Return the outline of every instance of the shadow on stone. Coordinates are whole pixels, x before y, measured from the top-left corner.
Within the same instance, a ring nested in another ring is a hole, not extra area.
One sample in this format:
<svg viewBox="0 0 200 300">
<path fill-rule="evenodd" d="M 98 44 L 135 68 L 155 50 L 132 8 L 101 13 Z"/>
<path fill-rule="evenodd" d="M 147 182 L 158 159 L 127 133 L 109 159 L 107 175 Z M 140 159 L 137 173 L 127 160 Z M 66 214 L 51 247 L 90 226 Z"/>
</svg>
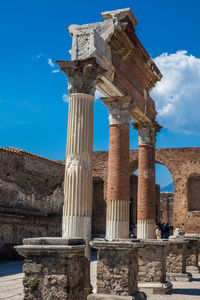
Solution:
<svg viewBox="0 0 200 300">
<path fill-rule="evenodd" d="M 9 262 L 11 261 L 7 261 L 5 262 L 1 262 L 0 265 L 0 277 L 6 276 L 13 275 L 17 274 L 22 273 L 23 261 L 17 261 Z"/>
<path fill-rule="evenodd" d="M 172 289 L 174 290 L 170 293 L 169 294 L 185 295 L 193 295 L 200 296 L 200 289 Z"/>
</svg>

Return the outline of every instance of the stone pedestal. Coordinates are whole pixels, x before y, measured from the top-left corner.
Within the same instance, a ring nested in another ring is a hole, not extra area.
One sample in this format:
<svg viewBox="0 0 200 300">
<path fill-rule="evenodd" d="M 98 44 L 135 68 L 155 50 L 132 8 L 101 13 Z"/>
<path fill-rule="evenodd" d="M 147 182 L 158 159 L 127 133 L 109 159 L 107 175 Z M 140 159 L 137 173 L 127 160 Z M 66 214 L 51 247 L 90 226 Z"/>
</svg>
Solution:
<svg viewBox="0 0 200 300">
<path fill-rule="evenodd" d="M 166 281 L 166 269 L 165 248 L 169 243 L 165 240 L 142 240 L 143 247 L 138 248 L 138 286 L 139 290 L 144 292 L 148 294 L 165 294 L 169 292 L 172 288 L 172 284 L 168 281 Z"/>
<path fill-rule="evenodd" d="M 129 240 L 121 240 L 109 242 L 102 239 L 91 242 L 92 247 L 98 250 L 97 275 L 97 294 L 90 295 L 87 300 L 100 299 L 104 299 L 108 300 L 113 299 L 125 300 L 134 299 L 141 300 L 146 299 L 145 293 L 139 293 L 137 283 L 137 264 L 138 248 L 140 245 L 140 243 L 134 243 Z"/>
<path fill-rule="evenodd" d="M 166 276 L 167 280 L 172 281 L 190 281 L 192 277 L 191 273 L 186 273 L 186 258 L 187 242 L 175 239 L 169 239 L 169 244 L 166 248 L 166 272 L 167 270 Z"/>
<path fill-rule="evenodd" d="M 188 272 L 195 273 L 199 273 L 198 258 L 199 252 L 199 248 L 198 237 L 191 237 L 187 236 L 187 237 L 184 236 L 183 240 L 187 242 L 187 246 L 186 271 Z"/>
<path fill-rule="evenodd" d="M 24 289 L 24 300 L 45 300 L 49 299 L 58 300 L 62 299 L 73 300 L 81 299 L 86 300 L 91 291 L 90 280 L 90 266 L 88 260 L 84 255 L 85 249 L 84 241 L 80 239 L 45 238 L 35 238 L 31 239 L 24 239 L 24 246 L 16 246 L 15 248 L 19 254 L 25 257 L 23 270 L 25 274 L 23 279 Z"/>
</svg>

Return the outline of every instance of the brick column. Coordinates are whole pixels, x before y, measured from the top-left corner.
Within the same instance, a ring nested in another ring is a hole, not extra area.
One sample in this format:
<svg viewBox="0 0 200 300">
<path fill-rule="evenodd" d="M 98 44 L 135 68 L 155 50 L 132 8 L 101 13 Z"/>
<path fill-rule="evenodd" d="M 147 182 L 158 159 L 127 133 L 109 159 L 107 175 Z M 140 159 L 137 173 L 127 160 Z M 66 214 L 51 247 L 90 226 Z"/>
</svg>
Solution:
<svg viewBox="0 0 200 300">
<path fill-rule="evenodd" d="M 64 200 L 62 230 L 62 236 L 65 238 L 83 238 L 86 242 L 86 249 L 89 249 L 89 241 L 91 237 L 92 197 L 92 162 L 93 140 L 93 107 L 95 88 L 97 78 L 105 71 L 102 68 L 98 66 L 94 58 L 77 61 L 63 61 L 57 62 L 62 71 L 66 73 L 68 81 L 69 101 L 68 126 L 67 139 L 65 173 L 64 192 L 65 197 Z M 87 254 L 89 258 L 89 250 Z"/>
<path fill-rule="evenodd" d="M 155 190 L 155 144 L 156 132 L 155 128 L 147 125 L 137 125 L 134 127 L 138 129 L 138 139 L 139 143 L 138 160 L 138 208 L 137 231 L 137 238 L 142 239 L 155 239 L 155 199 L 156 195 Z"/>
<path fill-rule="evenodd" d="M 131 99 L 124 97 L 117 98 L 112 98 L 102 99 L 103 103 L 109 108 L 109 126 L 110 130 L 109 143 L 108 168 L 107 193 L 107 205 L 106 228 L 106 238 L 109 240 L 120 238 L 124 239 L 129 237 L 129 206 L 130 184 L 129 161 L 129 129 L 130 115 Z"/>
</svg>

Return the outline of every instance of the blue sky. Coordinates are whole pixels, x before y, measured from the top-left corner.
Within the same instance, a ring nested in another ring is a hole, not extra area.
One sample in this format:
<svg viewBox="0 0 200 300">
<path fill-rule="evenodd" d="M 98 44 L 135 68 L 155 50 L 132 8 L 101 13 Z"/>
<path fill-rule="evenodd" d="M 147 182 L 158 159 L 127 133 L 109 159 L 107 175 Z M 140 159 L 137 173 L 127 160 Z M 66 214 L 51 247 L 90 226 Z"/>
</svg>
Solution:
<svg viewBox="0 0 200 300">
<path fill-rule="evenodd" d="M 89 23 L 101 21 L 101 12 L 120 8 L 131 7 L 138 20 L 136 32 L 141 41 L 151 56 L 159 66 L 164 76 L 161 84 L 157 86 L 152 95 L 156 101 L 159 123 L 165 127 L 158 136 L 157 147 L 185 147 L 200 146 L 200 124 L 199 120 L 200 110 L 200 20 L 199 16 L 200 6 L 200 0 L 170 0 L 166 1 L 152 0 L 113 1 L 109 0 L 96 1 L 38 0 L 0 0 L 0 138 L 2 147 L 11 146 L 22 149 L 53 159 L 64 159 L 66 139 L 68 105 L 62 98 L 67 92 L 66 76 L 60 72 L 56 72 L 57 68 L 55 64 L 55 60 L 71 60 L 68 51 L 71 47 L 71 39 L 66 29 L 67 25 Z M 98 99 L 94 106 L 94 150 L 108 150 L 108 119 L 107 110 Z M 157 180 L 162 186 L 168 184 L 171 180 L 170 175 L 160 166 L 157 170 Z M 130 145 L 132 149 L 137 147 L 137 132 L 130 128 Z"/>
</svg>

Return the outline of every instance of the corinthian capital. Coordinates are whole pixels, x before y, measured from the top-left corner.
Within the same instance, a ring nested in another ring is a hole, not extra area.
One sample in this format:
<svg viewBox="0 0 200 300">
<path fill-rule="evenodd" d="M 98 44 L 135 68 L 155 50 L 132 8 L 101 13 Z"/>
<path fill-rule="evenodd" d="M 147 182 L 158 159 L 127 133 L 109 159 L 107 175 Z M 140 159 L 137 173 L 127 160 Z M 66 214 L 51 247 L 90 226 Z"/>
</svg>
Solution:
<svg viewBox="0 0 200 300">
<path fill-rule="evenodd" d="M 104 98 L 101 98 L 102 102 L 108 107 L 109 111 L 109 123 L 110 125 L 117 124 L 128 124 L 130 123 L 131 115 L 131 110 L 133 106 L 131 98 L 132 97 L 126 96 L 122 97 Z"/>
<path fill-rule="evenodd" d="M 139 145 L 155 145 L 156 141 L 156 133 L 160 131 L 162 127 L 160 126 L 156 123 L 157 124 L 133 124 L 133 127 L 138 130 L 138 141 Z"/>
<path fill-rule="evenodd" d="M 96 60 L 93 56 L 92 58 L 82 59 L 84 60 L 66 61 L 57 61 L 57 63 L 62 71 L 67 74 L 68 85 L 68 89 L 69 95 L 75 93 L 81 93 L 93 95 L 95 94 L 95 90 L 97 79 L 103 75 L 106 71 L 106 70 L 101 67 L 97 64 Z"/>
</svg>

